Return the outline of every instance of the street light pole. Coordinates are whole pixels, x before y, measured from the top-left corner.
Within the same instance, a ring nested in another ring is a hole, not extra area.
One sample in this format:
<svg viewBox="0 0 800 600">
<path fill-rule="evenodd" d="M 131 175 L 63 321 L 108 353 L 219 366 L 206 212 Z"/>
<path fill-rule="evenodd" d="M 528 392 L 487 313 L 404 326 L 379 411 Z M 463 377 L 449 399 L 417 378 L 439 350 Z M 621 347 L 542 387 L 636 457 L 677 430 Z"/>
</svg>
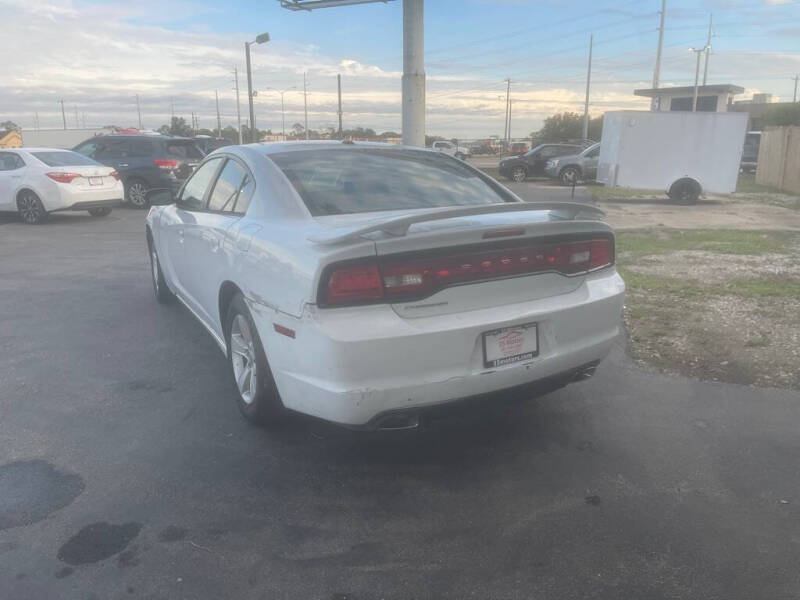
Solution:
<svg viewBox="0 0 800 600">
<path fill-rule="evenodd" d="M 296 86 L 293 86 L 284 90 L 278 90 L 274 88 L 265 88 L 276 93 L 280 94 L 281 98 L 282 125 L 282 131 L 283 141 L 286 141 L 285 126 L 285 113 L 284 94 L 289 91 L 296 89 Z"/>
<path fill-rule="evenodd" d="M 262 33 L 257 36 L 254 42 L 245 42 L 246 67 L 247 71 L 248 98 L 249 104 L 250 142 L 254 142 L 258 141 L 255 129 L 255 123 L 254 104 L 253 99 L 254 95 L 252 83 L 252 75 L 250 51 L 250 45 L 264 43 L 269 41 L 270 37 L 268 33 Z"/>
<path fill-rule="evenodd" d="M 254 138 L 255 123 L 252 78 L 250 51 L 250 42 L 245 42 L 246 65 L 248 93 L 249 111 L 249 142 L 257 141 Z"/>
</svg>

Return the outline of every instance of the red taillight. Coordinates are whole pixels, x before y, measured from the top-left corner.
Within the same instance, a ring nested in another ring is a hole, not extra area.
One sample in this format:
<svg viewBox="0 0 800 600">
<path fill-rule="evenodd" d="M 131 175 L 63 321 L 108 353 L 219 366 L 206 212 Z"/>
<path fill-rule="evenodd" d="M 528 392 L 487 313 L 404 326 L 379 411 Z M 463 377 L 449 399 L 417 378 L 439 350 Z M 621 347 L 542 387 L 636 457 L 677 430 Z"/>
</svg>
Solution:
<svg viewBox="0 0 800 600">
<path fill-rule="evenodd" d="M 328 279 L 326 299 L 327 304 L 336 305 L 367 302 L 381 299 L 383 295 L 383 288 L 379 271 L 377 265 L 361 265 L 341 268 L 334 270 Z"/>
<path fill-rule="evenodd" d="M 607 239 L 595 240 L 590 243 L 591 248 L 590 249 L 591 254 L 590 265 L 590 270 L 598 269 L 613 264 L 613 245 L 611 241 Z"/>
<path fill-rule="evenodd" d="M 120 180 L 120 176 L 118 172 L 115 170 L 108 174 L 116 180 Z"/>
<path fill-rule="evenodd" d="M 176 169 L 179 165 L 178 160 L 160 159 L 154 159 L 153 164 L 157 167 L 163 169 Z"/>
<path fill-rule="evenodd" d="M 45 174 L 53 180 L 60 183 L 71 183 L 75 179 L 81 177 L 81 175 L 77 173 L 63 172 L 50 172 Z"/>
<path fill-rule="evenodd" d="M 494 279 L 554 271 L 567 275 L 575 275 L 599 269 L 613 264 L 613 239 L 598 239 L 582 241 L 520 246 L 503 249 L 455 253 L 441 257 L 399 260 L 388 257 L 379 265 L 336 268 L 327 280 L 327 289 L 320 299 L 321 303 L 331 305 L 369 303 L 382 300 L 390 302 L 423 298 L 449 286 Z"/>
</svg>

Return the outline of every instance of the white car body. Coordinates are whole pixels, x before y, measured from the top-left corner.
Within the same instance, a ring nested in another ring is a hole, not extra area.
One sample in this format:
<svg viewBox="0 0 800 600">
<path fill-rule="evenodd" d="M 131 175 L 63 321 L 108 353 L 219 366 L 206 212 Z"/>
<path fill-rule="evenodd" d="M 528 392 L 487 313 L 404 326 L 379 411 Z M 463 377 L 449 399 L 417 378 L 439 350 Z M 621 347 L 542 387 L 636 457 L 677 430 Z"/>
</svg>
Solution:
<svg viewBox="0 0 800 600">
<path fill-rule="evenodd" d="M 497 204 L 313 216 L 295 188 L 270 155 L 304 149 L 347 151 L 351 144 L 307 143 L 234 145 L 213 152 L 204 162 L 221 156 L 245 165 L 255 180 L 255 190 L 245 215 L 182 209 L 179 203 L 151 207 L 146 223 L 169 289 L 191 310 L 227 354 L 224 303 L 234 289 L 241 292 L 251 312 L 284 407 L 348 426 L 372 427 L 399 410 L 407 412 L 565 375 L 571 378 L 592 367 L 607 354 L 620 331 L 624 284 L 613 265 L 613 234 L 608 226 L 595 219 L 572 218 L 583 209 L 577 205 L 540 206 L 526 204 L 496 182 L 489 183 L 509 200 Z M 409 252 L 419 256 L 454 248 L 469 248 L 477 255 L 504 242 L 505 234 L 531 243 L 560 236 L 611 239 L 611 265 L 593 272 L 565 275 L 550 271 L 523 276 L 505 277 L 446 287 L 420 300 L 383 302 L 354 306 L 324 306 L 322 282 L 333 264 L 343 261 L 390 260 Z M 483 333 L 533 323 L 537 324 L 537 356 L 506 365 L 487 367 L 484 360 Z M 382 144 L 357 144 L 358 149 L 399 148 Z M 453 160 L 482 180 L 489 179 L 464 163 Z"/>
<path fill-rule="evenodd" d="M 432 145 L 432 149 L 439 152 L 442 152 L 451 156 L 458 157 L 467 157 L 471 155 L 471 150 L 467 147 L 460 146 L 448 141 L 435 141 Z"/>
<path fill-rule="evenodd" d="M 110 207 L 120 203 L 124 196 L 124 187 L 113 168 L 102 165 L 68 150 L 49 148 L 12 148 L 0 150 L 0 211 L 17 211 L 17 197 L 23 190 L 30 190 L 38 196 L 47 212 L 66 210 L 86 210 L 93 208 Z M 76 156 L 86 164 L 59 166 L 49 165 L 35 156 L 41 153 L 68 153 Z M 77 175 L 68 182 L 60 182 L 53 179 L 51 175 L 59 173 L 65 175 Z"/>
</svg>

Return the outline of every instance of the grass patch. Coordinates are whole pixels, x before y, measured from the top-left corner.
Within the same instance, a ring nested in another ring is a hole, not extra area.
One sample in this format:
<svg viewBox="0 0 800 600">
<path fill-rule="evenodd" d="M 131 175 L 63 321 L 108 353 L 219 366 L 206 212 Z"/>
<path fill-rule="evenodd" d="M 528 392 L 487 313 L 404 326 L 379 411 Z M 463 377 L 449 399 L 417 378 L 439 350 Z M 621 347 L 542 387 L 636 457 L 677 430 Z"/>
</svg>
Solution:
<svg viewBox="0 0 800 600">
<path fill-rule="evenodd" d="M 776 275 L 730 267 L 731 260 L 721 262 L 713 281 L 685 277 L 685 265 L 675 256 L 674 272 L 669 258 L 657 260 L 657 271 L 649 269 L 652 255 L 669 256 L 676 251 L 695 250 L 709 252 L 708 260 L 713 264 L 714 255 L 761 255 L 773 252 L 800 258 L 800 233 L 717 230 L 696 230 L 684 231 L 667 229 L 624 232 L 617 235 L 618 269 L 628 288 L 625 311 L 625 318 L 635 358 L 658 368 L 704 379 L 800 389 L 800 367 L 793 333 L 800 325 L 800 278 L 796 274 Z"/>
<path fill-rule="evenodd" d="M 794 246 L 800 245 L 800 233 L 787 231 L 773 232 L 733 230 L 682 230 L 660 229 L 618 233 L 617 238 L 617 250 L 625 255 L 627 260 L 635 260 L 643 256 L 664 254 L 677 251 L 693 250 L 738 255 L 761 255 L 771 253 L 781 253 Z"/>
<path fill-rule="evenodd" d="M 756 183 L 755 174 L 751 173 L 740 173 L 737 181 L 736 192 L 739 193 L 757 194 L 762 193 L 777 194 L 781 194 L 782 192 L 779 188 L 763 185 Z"/>
</svg>

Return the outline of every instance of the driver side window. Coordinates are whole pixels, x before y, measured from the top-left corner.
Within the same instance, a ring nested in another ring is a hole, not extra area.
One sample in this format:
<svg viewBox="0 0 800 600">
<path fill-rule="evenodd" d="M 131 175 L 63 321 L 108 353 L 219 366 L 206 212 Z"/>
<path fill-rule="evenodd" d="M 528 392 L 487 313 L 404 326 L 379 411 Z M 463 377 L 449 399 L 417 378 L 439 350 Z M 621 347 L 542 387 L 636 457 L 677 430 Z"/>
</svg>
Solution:
<svg viewBox="0 0 800 600">
<path fill-rule="evenodd" d="M 559 151 L 558 147 L 554 146 L 547 146 L 539 151 L 539 156 L 542 158 L 549 158 L 553 157 L 557 155 Z"/>
<path fill-rule="evenodd" d="M 222 157 L 216 157 L 204 163 L 197 169 L 184 186 L 177 200 L 177 204 L 182 208 L 186 210 L 203 210 L 205 207 L 205 196 L 207 191 L 222 160 Z"/>
</svg>

